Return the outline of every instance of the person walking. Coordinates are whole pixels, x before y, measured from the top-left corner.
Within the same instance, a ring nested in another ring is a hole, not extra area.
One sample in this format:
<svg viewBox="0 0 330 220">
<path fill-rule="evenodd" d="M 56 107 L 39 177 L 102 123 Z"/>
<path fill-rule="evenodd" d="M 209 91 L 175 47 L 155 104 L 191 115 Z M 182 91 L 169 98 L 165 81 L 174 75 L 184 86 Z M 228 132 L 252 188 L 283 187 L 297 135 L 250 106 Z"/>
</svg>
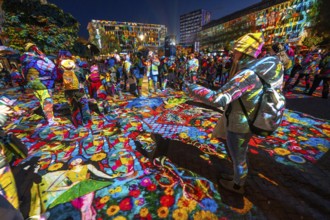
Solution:
<svg viewBox="0 0 330 220">
<path fill-rule="evenodd" d="M 320 62 L 319 69 L 320 67 L 320 73 L 316 75 L 315 76 L 312 86 L 308 93 L 310 96 L 313 94 L 317 87 L 319 87 L 320 84 L 323 80 L 322 98 L 327 99 L 328 97 L 329 92 L 330 74 L 330 52 L 328 52 Z"/>
<path fill-rule="evenodd" d="M 27 43 L 25 47 L 26 52 L 21 56 L 22 72 L 24 76 L 27 81 L 27 86 L 33 89 L 33 94 L 37 97 L 39 101 L 45 117 L 49 125 L 55 125 L 59 124 L 54 120 L 53 106 L 52 91 L 55 85 L 56 73 L 55 64 L 42 52 L 39 49 L 34 43 Z"/>
</svg>

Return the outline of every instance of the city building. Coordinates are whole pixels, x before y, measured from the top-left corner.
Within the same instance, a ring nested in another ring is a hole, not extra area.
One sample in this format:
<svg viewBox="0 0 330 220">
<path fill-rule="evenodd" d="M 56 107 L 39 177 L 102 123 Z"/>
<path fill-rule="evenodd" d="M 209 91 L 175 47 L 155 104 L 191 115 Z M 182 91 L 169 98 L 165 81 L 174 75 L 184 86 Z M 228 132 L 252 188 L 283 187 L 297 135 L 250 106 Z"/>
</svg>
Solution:
<svg viewBox="0 0 330 220">
<path fill-rule="evenodd" d="M 165 25 L 155 24 L 138 23 L 130 22 L 111 21 L 101 20 L 92 20 L 88 25 L 87 29 L 89 33 L 89 41 L 97 45 L 102 53 L 109 52 L 104 49 L 109 49 L 108 45 L 113 43 L 118 44 L 123 51 L 131 52 L 137 50 L 142 47 L 149 49 L 156 50 L 160 47 L 164 46 L 167 29 Z"/>
<path fill-rule="evenodd" d="M 309 29 L 313 24 L 313 19 L 317 13 L 317 0 L 263 0 L 263 1 L 231 14 L 216 20 L 212 21 L 203 27 L 203 28 L 198 34 L 198 38 L 202 50 L 207 48 L 214 50 L 222 49 L 231 44 L 235 40 L 247 33 L 252 32 L 262 32 L 264 36 L 266 45 L 275 41 L 296 44 L 301 44 L 301 43 L 309 33 Z"/>
<path fill-rule="evenodd" d="M 202 26 L 210 22 L 211 14 L 207 11 L 203 9 L 198 10 L 194 11 L 181 15 L 180 18 L 180 45 L 185 46 L 194 46 L 197 41 L 197 33 L 202 30 Z"/>
</svg>

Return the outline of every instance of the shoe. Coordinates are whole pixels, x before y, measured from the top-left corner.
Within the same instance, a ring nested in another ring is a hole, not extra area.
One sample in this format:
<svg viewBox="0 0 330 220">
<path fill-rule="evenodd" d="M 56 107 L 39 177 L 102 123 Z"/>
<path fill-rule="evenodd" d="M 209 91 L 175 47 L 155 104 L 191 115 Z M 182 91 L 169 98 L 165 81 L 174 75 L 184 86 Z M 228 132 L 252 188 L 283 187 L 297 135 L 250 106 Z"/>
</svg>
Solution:
<svg viewBox="0 0 330 220">
<path fill-rule="evenodd" d="M 219 182 L 220 185 L 224 188 L 230 191 L 240 194 L 244 194 L 245 192 L 243 186 L 238 186 L 240 185 L 235 184 L 233 180 L 229 181 L 229 180 L 220 179 Z"/>
</svg>

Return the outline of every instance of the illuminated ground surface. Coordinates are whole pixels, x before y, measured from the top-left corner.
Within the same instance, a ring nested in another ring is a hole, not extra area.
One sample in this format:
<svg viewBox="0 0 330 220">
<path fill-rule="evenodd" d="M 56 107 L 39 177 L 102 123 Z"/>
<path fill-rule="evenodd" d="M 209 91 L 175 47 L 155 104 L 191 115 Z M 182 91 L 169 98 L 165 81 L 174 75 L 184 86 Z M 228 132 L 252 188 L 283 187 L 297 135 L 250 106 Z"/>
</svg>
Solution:
<svg viewBox="0 0 330 220">
<path fill-rule="evenodd" d="M 104 116 L 93 113 L 93 125 L 90 129 L 82 127 L 75 130 L 66 116 L 68 110 L 62 93 L 57 92 L 54 96 L 56 116 L 61 125 L 53 127 L 47 126 L 41 116 L 32 112 L 39 105 L 31 92 L 23 96 L 14 89 L 1 92 L 9 97 L 17 99 L 17 105 L 26 112 L 24 116 L 17 118 L 6 126 L 7 132 L 12 132 L 29 147 L 29 155 L 27 159 L 15 162 L 13 169 L 15 174 L 22 210 L 31 210 L 30 216 L 46 212 L 50 219 L 81 219 L 83 214 L 86 218 L 96 215 L 96 219 L 131 219 L 135 218 L 148 219 L 264 219 L 323 219 L 330 215 L 330 173 L 328 152 L 330 145 L 330 121 L 319 119 L 303 113 L 287 110 L 282 125 L 274 135 L 266 139 L 255 137 L 250 141 L 249 160 L 250 169 L 244 197 L 236 195 L 218 187 L 217 180 L 222 174 L 230 174 L 231 167 L 222 143 L 215 139 L 210 139 L 210 134 L 221 114 L 212 110 L 203 108 L 199 104 L 188 100 L 181 92 L 171 92 L 146 99 L 135 99 L 131 96 L 124 100 L 108 100 L 112 108 L 111 113 Z M 151 138 L 150 133 L 158 133 L 162 150 L 167 145 L 166 158 L 150 160 L 156 144 Z M 70 165 L 72 158 L 82 158 L 83 165 L 77 166 Z M 297 98 L 301 96 L 298 87 L 295 94 L 289 94 L 288 98 Z M 108 180 L 95 170 L 110 175 L 113 179 Z M 39 164 L 40 168 L 34 173 L 34 164 Z M 4 188 L 3 177 L 0 187 Z M 8 197 L 14 192 L 7 192 Z M 320 99 L 315 96 L 310 99 Z"/>
</svg>

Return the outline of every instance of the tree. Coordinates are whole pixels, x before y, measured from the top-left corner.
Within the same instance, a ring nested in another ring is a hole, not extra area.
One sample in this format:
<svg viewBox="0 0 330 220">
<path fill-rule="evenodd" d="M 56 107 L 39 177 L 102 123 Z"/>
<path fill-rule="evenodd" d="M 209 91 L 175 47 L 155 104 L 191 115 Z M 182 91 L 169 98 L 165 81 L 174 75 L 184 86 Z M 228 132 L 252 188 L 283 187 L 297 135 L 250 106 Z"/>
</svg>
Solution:
<svg viewBox="0 0 330 220">
<path fill-rule="evenodd" d="M 87 47 L 88 42 L 87 40 L 82 38 L 78 38 L 75 42 L 73 47 L 72 49 L 72 53 L 77 55 L 81 57 L 88 57 L 89 55 L 89 51 Z"/>
<path fill-rule="evenodd" d="M 311 28 L 311 36 L 307 38 L 304 39 L 303 44 L 308 47 L 317 46 L 321 46 L 329 43 L 330 39 L 330 12 L 328 9 L 328 4 L 325 2 L 328 0 L 318 0 L 313 6 L 310 11 L 312 19 L 312 23 L 314 23 L 314 24 Z"/>
<path fill-rule="evenodd" d="M 3 38 L 5 38 L 5 44 L 17 50 L 24 51 L 24 45 L 28 42 L 34 42 L 46 53 L 56 53 L 60 49 L 64 49 L 71 50 L 73 47 L 78 35 L 79 24 L 75 18 L 70 14 L 64 12 L 54 4 L 41 4 L 39 0 L 4 0 L 2 8 L 5 12 L 5 20 L 3 26 L 4 27 Z"/>
<path fill-rule="evenodd" d="M 302 44 L 308 47 L 309 48 L 314 47 L 321 44 L 323 42 L 324 38 L 323 36 L 319 36 L 315 35 L 313 36 L 307 37 L 303 40 Z"/>
<path fill-rule="evenodd" d="M 324 36 L 329 36 L 330 34 L 330 12 L 328 6 L 328 1 L 326 4 L 326 0 L 319 0 L 318 12 L 316 16 L 316 23 L 314 26 L 314 31 L 315 31 L 319 34 L 326 35 Z"/>
</svg>

